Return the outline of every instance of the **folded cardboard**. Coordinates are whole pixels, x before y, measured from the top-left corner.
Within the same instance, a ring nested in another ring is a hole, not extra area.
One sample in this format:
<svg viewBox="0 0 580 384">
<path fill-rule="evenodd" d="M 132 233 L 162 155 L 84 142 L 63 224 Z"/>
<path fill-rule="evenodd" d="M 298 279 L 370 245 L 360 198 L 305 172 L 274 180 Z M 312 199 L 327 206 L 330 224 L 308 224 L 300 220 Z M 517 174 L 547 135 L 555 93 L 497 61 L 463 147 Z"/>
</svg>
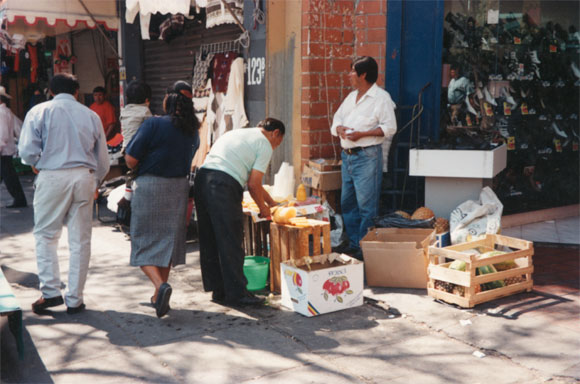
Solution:
<svg viewBox="0 0 580 384">
<path fill-rule="evenodd" d="M 309 161 L 308 166 L 313 169 L 323 172 L 332 171 L 340 171 L 342 162 L 341 160 L 325 159 L 314 159 Z"/>
<path fill-rule="evenodd" d="M 428 261 L 427 254 L 429 245 L 435 242 L 435 230 L 431 229 L 380 228 L 372 228 L 361 241 L 365 267 L 366 281 L 369 286 L 415 288 L 426 288 L 428 279 L 427 271 Z"/>
<path fill-rule="evenodd" d="M 302 177 L 302 181 L 306 186 L 323 191 L 329 191 L 341 189 L 342 183 L 341 173 L 340 169 L 332 171 L 321 171 L 317 169 L 313 168 L 306 164 L 305 164 L 303 168 Z"/>
<path fill-rule="evenodd" d="M 281 263 L 281 304 L 286 307 L 305 316 L 309 317 L 363 305 L 363 262 L 343 254 L 332 253 L 328 254 L 286 261 Z"/>
</svg>

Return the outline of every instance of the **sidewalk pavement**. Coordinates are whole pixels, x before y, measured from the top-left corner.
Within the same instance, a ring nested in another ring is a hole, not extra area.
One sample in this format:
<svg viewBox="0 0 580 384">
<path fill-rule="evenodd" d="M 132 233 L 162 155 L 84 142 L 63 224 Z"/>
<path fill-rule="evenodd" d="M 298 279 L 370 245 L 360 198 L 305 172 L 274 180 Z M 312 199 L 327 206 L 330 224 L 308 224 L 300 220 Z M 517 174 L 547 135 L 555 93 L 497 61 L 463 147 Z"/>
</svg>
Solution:
<svg viewBox="0 0 580 384">
<path fill-rule="evenodd" d="M 55 308 L 50 316 L 37 316 L 30 311 L 30 304 L 39 297 L 33 236 L 33 212 L 31 208 L 0 211 L 0 264 L 23 310 L 25 347 L 24 361 L 18 361 L 13 336 L 8 332 L 5 318 L 1 319 L 1 382 L 37 383 L 100 382 L 205 383 L 511 383 L 571 383 L 580 381 L 580 296 L 577 284 L 548 290 L 539 289 L 492 302 L 467 310 L 437 302 L 426 295 L 426 290 L 365 288 L 365 305 L 309 319 L 280 307 L 278 297 L 271 297 L 269 306 L 239 310 L 215 304 L 202 289 L 197 244 L 188 244 L 187 264 L 174 269 L 170 277 L 173 293 L 170 313 L 160 320 L 148 302 L 153 287 L 140 270 L 129 266 L 130 243 L 124 234 L 95 220 L 93 232 L 91 265 L 85 292 L 86 312 L 67 316 L 64 306 Z M 65 283 L 68 269 L 68 249 L 64 230 L 59 248 L 61 273 Z M 0 188 L 0 202 L 3 207 L 11 202 L 3 184 Z M 31 177 L 20 178 L 32 203 Z M 482 352 L 485 357 L 476 357 L 473 352 Z"/>
</svg>

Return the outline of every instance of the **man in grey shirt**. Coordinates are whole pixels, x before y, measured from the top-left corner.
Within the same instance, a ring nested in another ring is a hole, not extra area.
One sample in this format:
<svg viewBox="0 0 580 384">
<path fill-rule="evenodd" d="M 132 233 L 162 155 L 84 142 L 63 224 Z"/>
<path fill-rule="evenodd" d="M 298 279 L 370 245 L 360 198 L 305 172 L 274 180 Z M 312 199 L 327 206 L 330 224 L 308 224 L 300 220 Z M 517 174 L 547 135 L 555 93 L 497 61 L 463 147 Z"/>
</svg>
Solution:
<svg viewBox="0 0 580 384">
<path fill-rule="evenodd" d="M 35 106 L 29 111 L 23 124 L 19 147 L 19 153 L 24 163 L 32 166 L 38 174 L 35 184 L 34 207 L 34 232 L 40 289 L 43 295 L 32 305 L 32 310 L 38 314 L 50 307 L 61 305 L 66 301 L 67 313 L 74 314 L 84 310 L 83 291 L 89 266 L 92 225 L 92 208 L 95 190 L 109 170 L 109 161 L 104 131 L 98 115 L 77 101 L 80 86 L 75 77 L 69 74 L 56 74 L 50 83 L 50 89 L 55 99 Z M 57 248 L 63 225 L 67 225 L 70 254 L 68 284 L 68 289 L 63 300 L 60 289 L 61 285 Z"/>
</svg>

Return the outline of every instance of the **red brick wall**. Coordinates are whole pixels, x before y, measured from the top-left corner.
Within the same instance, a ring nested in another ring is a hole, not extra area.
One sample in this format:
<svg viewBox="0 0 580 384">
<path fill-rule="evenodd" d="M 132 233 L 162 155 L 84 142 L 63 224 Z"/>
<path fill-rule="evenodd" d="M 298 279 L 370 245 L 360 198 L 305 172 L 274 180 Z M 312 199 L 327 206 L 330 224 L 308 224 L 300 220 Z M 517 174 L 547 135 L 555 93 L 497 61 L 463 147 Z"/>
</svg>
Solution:
<svg viewBox="0 0 580 384">
<path fill-rule="evenodd" d="M 379 64 L 379 78 L 377 82 L 380 86 L 384 86 L 384 77 L 386 42 L 386 1 L 364 0 L 302 0 L 302 40 L 301 53 L 302 57 L 301 124 L 301 156 L 302 164 L 313 158 L 340 158 L 340 144 L 338 138 L 331 136 L 330 131 L 333 116 L 343 99 L 352 91 L 347 76 L 353 58 L 357 56 L 372 56 Z"/>
</svg>

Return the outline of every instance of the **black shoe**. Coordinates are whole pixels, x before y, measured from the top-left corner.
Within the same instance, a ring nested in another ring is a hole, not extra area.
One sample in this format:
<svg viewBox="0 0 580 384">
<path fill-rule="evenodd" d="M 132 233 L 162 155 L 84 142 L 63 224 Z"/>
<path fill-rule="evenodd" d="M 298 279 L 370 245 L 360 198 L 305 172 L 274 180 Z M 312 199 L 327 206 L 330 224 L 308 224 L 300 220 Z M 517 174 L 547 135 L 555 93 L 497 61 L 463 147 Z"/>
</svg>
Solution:
<svg viewBox="0 0 580 384">
<path fill-rule="evenodd" d="M 26 208 L 28 206 L 26 202 L 22 203 L 16 203 L 16 202 L 10 205 L 6 206 L 6 208 L 11 209 L 22 208 Z"/>
<path fill-rule="evenodd" d="M 157 298 L 155 303 L 156 313 L 157 317 L 162 318 L 170 309 L 169 305 L 169 301 L 172 293 L 172 287 L 168 283 L 164 283 L 160 286 Z"/>
<path fill-rule="evenodd" d="M 218 303 L 223 303 L 225 300 L 225 294 L 223 291 L 219 290 L 214 290 L 212 293 L 212 301 Z"/>
<path fill-rule="evenodd" d="M 64 304 L 64 301 L 61 295 L 56 297 L 50 298 L 46 298 L 42 297 L 40 298 L 32 304 L 32 311 L 37 314 L 44 312 L 47 308 L 57 306 Z"/>
<path fill-rule="evenodd" d="M 251 293 L 247 292 L 245 295 L 240 298 L 233 300 L 227 300 L 225 303 L 226 305 L 235 307 L 254 306 L 262 305 L 265 303 L 265 299 L 262 298 L 255 295 Z"/>
<path fill-rule="evenodd" d="M 76 307 L 67 307 L 67 314 L 71 315 L 73 314 L 77 314 L 84 311 L 86 307 L 86 306 L 84 303 Z"/>
</svg>

